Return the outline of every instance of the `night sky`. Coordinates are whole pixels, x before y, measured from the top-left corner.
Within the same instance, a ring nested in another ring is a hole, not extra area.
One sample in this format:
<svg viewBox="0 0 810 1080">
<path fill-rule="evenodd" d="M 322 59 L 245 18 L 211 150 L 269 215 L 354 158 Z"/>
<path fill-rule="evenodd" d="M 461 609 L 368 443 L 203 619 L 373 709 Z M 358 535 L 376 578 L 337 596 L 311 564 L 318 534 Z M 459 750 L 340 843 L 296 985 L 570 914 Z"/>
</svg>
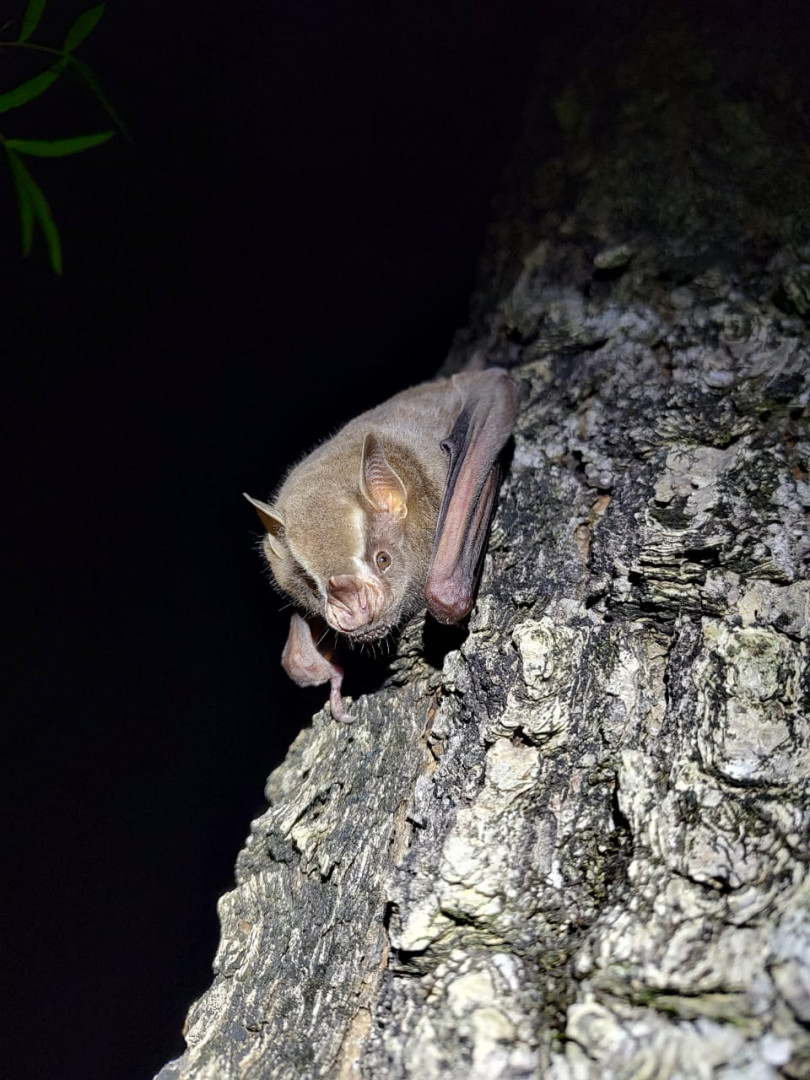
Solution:
<svg viewBox="0 0 810 1080">
<path fill-rule="evenodd" d="M 349 0 L 280 0 L 213 6 L 115 0 L 82 50 L 133 135 L 71 159 L 29 161 L 59 222 L 65 251 L 63 280 L 51 275 L 41 237 L 22 261 L 11 182 L 0 161 L 2 360 L 6 602 L 2 966 L 5 1077 L 147 1079 L 183 1048 L 181 1029 L 188 1006 L 209 986 L 218 933 L 215 900 L 233 885 L 233 864 L 253 818 L 263 812 L 263 780 L 326 695 L 294 688 L 278 666 L 288 621 L 256 555 L 259 524 L 240 492 L 266 499 L 289 464 L 342 422 L 438 369 L 467 306 L 497 184 L 520 128 L 528 83 L 539 59 L 550 106 L 587 44 L 639 21 L 649 4 L 512 0 L 362 6 Z M 103 129 L 108 120 L 89 95 L 66 83 L 24 109 L 0 116 L 4 136 L 56 137 Z M 88 0 L 50 0 L 38 40 L 57 43 Z M 32 72 L 5 48 L 0 51 L 0 91 Z M 25 0 L 8 0 L 3 17 L 20 17 Z"/>
<path fill-rule="evenodd" d="M 40 236 L 24 261 L 6 165 L 0 178 L 4 493 L 8 632 L 5 685 L 3 916 L 4 1076 L 146 1078 L 183 1049 L 181 1027 L 189 1004 L 209 985 L 217 939 L 216 898 L 233 884 L 233 863 L 253 818 L 263 811 L 263 780 L 325 695 L 292 687 L 278 665 L 288 621 L 256 555 L 259 524 L 240 492 L 267 498 L 287 466 L 343 420 L 436 371 L 465 313 L 495 189 L 517 131 L 538 35 L 562 9 L 501 0 L 395 9 L 316 0 L 187 7 L 144 1 L 113 3 L 79 55 L 91 64 L 132 134 L 72 160 L 28 160 L 51 203 L 64 243 L 64 278 L 52 277 Z M 108 119 L 89 96 L 67 83 L 0 121 L 5 136 L 54 137 L 104 129 Z M 53 45 L 84 5 L 50 3 L 36 39 Z M 34 72 L 4 49 L 0 90 Z M 3 12 L 20 17 L 24 0 Z"/>
</svg>

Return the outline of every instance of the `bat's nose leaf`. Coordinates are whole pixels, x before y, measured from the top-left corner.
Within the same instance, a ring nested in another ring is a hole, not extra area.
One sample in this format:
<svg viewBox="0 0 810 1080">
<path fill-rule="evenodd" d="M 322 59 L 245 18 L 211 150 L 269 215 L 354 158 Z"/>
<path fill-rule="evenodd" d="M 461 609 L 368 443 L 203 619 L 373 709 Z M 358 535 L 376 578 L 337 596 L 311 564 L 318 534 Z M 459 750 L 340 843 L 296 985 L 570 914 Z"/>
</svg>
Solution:
<svg viewBox="0 0 810 1080">
<path fill-rule="evenodd" d="M 327 590 L 327 619 L 340 630 L 348 633 L 370 624 L 375 619 L 382 604 L 383 599 L 378 586 L 356 575 L 338 575 L 329 579 Z"/>
</svg>

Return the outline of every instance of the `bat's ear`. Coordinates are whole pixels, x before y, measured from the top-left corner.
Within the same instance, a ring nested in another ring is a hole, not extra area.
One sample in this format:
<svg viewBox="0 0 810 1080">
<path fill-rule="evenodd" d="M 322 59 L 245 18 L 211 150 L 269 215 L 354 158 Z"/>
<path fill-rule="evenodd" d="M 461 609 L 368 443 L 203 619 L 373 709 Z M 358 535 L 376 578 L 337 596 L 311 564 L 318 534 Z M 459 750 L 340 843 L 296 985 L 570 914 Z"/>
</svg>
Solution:
<svg viewBox="0 0 810 1080">
<path fill-rule="evenodd" d="M 392 514 L 398 521 L 407 517 L 407 491 L 402 480 L 389 463 L 379 440 L 374 434 L 368 432 L 364 441 L 360 474 L 360 485 L 363 496 L 375 510 Z"/>
<path fill-rule="evenodd" d="M 285 536 L 285 525 L 282 517 L 267 504 L 256 499 L 243 492 L 244 497 L 254 506 L 268 534 L 271 548 L 277 556 L 281 555 L 278 542 Z"/>
</svg>

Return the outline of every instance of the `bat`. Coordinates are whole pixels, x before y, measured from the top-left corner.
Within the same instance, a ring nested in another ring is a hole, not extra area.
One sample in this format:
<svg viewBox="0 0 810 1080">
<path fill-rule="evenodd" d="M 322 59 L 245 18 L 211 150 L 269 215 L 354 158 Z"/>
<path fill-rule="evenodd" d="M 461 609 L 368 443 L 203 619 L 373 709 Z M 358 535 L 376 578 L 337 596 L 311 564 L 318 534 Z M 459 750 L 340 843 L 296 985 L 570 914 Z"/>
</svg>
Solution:
<svg viewBox="0 0 810 1080">
<path fill-rule="evenodd" d="M 341 697 L 342 672 L 329 645 L 321 646 L 331 630 L 362 644 L 383 639 L 425 607 L 439 623 L 457 623 L 471 610 L 500 479 L 499 456 L 513 429 L 518 404 L 516 387 L 504 370 L 494 369 L 465 372 L 410 388 L 351 421 L 291 469 L 271 504 L 244 495 L 257 511 L 266 531 L 261 546 L 278 588 L 305 613 L 294 613 L 282 658 L 282 667 L 299 686 L 330 684 L 330 707 L 335 720 L 352 722 Z"/>
</svg>

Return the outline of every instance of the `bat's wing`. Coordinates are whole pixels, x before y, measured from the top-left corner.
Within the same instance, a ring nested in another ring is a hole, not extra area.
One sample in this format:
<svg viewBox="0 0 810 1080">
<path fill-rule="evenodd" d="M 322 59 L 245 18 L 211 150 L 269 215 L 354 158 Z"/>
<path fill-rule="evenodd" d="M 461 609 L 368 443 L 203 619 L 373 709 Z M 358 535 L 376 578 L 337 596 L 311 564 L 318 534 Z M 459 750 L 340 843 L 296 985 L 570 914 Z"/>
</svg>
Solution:
<svg viewBox="0 0 810 1080">
<path fill-rule="evenodd" d="M 463 618 L 472 608 L 475 590 L 500 478 L 498 457 L 512 430 L 517 411 L 517 389 L 504 370 L 491 369 L 486 371 L 461 373 L 453 378 L 454 386 L 461 392 L 463 404 L 449 437 L 441 444 L 451 457 L 446 487 L 440 512 L 425 592 L 429 612 L 440 622 L 451 623 Z"/>
<path fill-rule="evenodd" d="M 327 682 L 331 683 L 330 694 L 330 707 L 335 720 L 350 723 L 354 720 L 346 710 L 341 694 L 343 670 L 320 652 L 313 636 L 311 623 L 299 615 L 294 613 L 291 619 L 289 634 L 282 653 L 282 666 L 293 681 L 300 686 L 316 686 Z"/>
</svg>

